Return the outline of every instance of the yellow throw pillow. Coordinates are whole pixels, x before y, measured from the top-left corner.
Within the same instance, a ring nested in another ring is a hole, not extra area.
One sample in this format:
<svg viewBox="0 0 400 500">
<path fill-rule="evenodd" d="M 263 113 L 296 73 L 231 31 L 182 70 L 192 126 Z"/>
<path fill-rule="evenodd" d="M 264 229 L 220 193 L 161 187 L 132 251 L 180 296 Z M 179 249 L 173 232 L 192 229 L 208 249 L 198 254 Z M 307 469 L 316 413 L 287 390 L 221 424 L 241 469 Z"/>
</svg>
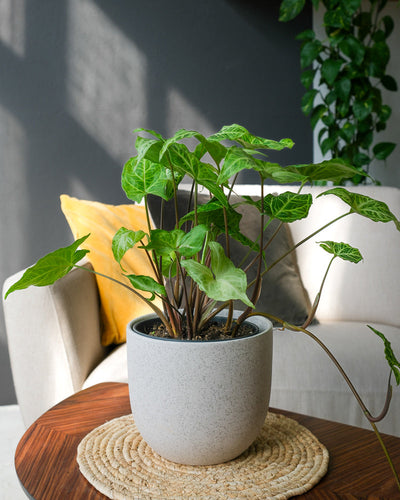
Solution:
<svg viewBox="0 0 400 500">
<path fill-rule="evenodd" d="M 116 232 L 122 227 L 137 231 L 141 229 L 147 232 L 147 224 L 144 207 L 137 205 L 124 205 L 114 206 L 91 201 L 80 200 L 66 195 L 61 195 L 61 207 L 71 229 L 75 240 L 89 233 L 89 238 L 82 244 L 82 248 L 90 250 L 88 257 L 95 271 L 105 274 L 129 285 L 129 280 L 122 275 L 122 271 L 118 263 L 114 259 L 112 251 L 112 239 Z M 101 304 L 101 316 L 103 327 L 101 340 L 103 345 L 118 344 L 126 341 L 126 326 L 128 322 L 140 315 L 151 312 L 149 306 L 141 299 L 124 287 L 108 279 L 96 275 Z M 154 277 L 151 266 L 144 251 L 135 247 L 126 253 L 121 263 L 127 274 L 149 275 Z"/>
</svg>

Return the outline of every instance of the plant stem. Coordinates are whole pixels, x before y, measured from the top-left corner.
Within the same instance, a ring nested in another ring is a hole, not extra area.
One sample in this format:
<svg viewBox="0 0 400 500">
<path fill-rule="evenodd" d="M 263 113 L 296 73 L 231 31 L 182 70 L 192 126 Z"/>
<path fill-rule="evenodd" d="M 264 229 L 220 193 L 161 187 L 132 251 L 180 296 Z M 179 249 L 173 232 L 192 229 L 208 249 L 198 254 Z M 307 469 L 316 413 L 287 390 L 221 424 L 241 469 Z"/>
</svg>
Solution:
<svg viewBox="0 0 400 500">
<path fill-rule="evenodd" d="M 279 258 L 270 265 L 267 269 L 262 272 L 261 276 L 263 276 L 279 263 L 279 262 L 285 258 L 297 248 L 322 231 L 328 227 L 332 224 L 345 217 L 353 213 L 351 210 L 343 214 L 334 219 L 323 226 L 302 240 L 296 244 Z M 255 283 L 255 279 L 247 285 L 250 287 Z"/>
<path fill-rule="evenodd" d="M 392 461 L 388 451 L 380 433 L 375 424 L 373 421 L 369 420 L 371 425 L 380 444 L 387 460 L 394 476 L 395 478 L 396 483 L 399 490 L 400 492 L 400 479 Z"/>
<path fill-rule="evenodd" d="M 312 321 L 314 317 L 319 304 L 320 299 L 325 282 L 329 271 L 333 262 L 336 257 L 335 254 L 331 259 L 328 265 L 325 273 L 319 290 L 314 301 L 312 308 L 308 317 L 305 322 L 302 326 L 302 328 L 307 328 L 310 324 Z"/>
<path fill-rule="evenodd" d="M 116 283 L 122 286 L 138 297 L 146 303 L 153 311 L 153 312 L 157 314 L 167 330 L 170 335 L 174 337 L 176 336 L 172 331 L 170 327 L 167 319 L 161 310 L 155 305 L 150 301 L 144 297 L 138 292 L 134 289 L 122 282 L 116 279 L 109 276 L 103 274 L 87 267 L 78 265 L 79 264 L 74 264 L 74 267 L 90 272 L 95 275 L 100 276 Z"/>
<path fill-rule="evenodd" d="M 325 344 L 315 335 L 307 329 L 290 324 L 272 315 L 264 313 L 258 313 L 250 313 L 249 316 L 256 315 L 263 316 L 273 320 L 282 324 L 283 327 L 296 332 L 300 332 L 304 333 L 317 343 L 326 353 L 339 371 L 355 397 L 364 414 L 372 427 L 383 450 L 386 458 L 393 473 L 397 485 L 400 492 L 400 479 L 385 445 L 375 423 L 379 419 L 373 417 L 364 403 L 341 365 L 333 354 Z M 383 419 L 389 409 L 389 405 L 387 404 L 388 398 L 386 398 L 385 407 L 384 411 L 380 415 L 379 420 Z"/>
</svg>

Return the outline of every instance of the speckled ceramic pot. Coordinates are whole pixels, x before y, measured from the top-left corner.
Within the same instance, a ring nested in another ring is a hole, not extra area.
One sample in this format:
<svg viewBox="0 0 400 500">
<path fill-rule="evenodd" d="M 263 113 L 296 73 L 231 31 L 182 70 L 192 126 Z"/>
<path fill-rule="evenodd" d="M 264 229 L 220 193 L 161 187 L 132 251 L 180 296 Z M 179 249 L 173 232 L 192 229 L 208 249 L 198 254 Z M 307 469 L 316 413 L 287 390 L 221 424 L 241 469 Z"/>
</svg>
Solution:
<svg viewBox="0 0 400 500">
<path fill-rule="evenodd" d="M 154 451 L 168 460 L 187 465 L 207 465 L 221 463 L 235 458 L 248 448 L 259 434 L 267 414 L 270 395 L 272 355 L 272 324 L 263 317 L 252 317 L 250 321 L 257 326 L 259 332 L 248 337 L 229 340 L 209 341 L 187 341 L 157 338 L 140 333 L 140 323 L 154 317 L 149 314 L 132 322 L 127 327 L 128 373 L 131 408 L 136 425 L 143 438 Z"/>
</svg>

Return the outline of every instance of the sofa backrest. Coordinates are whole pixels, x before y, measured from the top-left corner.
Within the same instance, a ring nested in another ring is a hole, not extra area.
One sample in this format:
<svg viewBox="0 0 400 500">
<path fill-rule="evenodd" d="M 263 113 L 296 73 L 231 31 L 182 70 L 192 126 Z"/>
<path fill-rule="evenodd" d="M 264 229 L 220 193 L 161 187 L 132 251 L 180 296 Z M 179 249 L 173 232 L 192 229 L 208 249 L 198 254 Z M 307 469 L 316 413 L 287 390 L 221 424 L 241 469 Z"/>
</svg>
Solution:
<svg viewBox="0 0 400 500">
<path fill-rule="evenodd" d="M 352 214 L 333 224 L 296 249 L 299 268 L 303 282 L 312 303 L 318 291 L 331 256 L 316 243 L 325 240 L 342 241 L 359 249 L 364 260 L 357 264 L 336 259 L 330 271 L 323 290 L 317 316 L 320 320 L 327 321 L 335 320 L 373 322 L 400 326 L 400 267 L 399 263 L 400 249 L 400 233 L 392 222 L 385 223 L 375 222 L 356 214 Z M 349 206 L 333 194 L 315 198 L 329 187 L 304 187 L 302 193 L 312 193 L 314 201 L 308 218 L 290 224 L 293 240 L 297 243 L 334 218 L 349 211 Z M 374 186 L 347 187 L 347 189 L 385 202 L 396 217 L 400 219 L 400 189 L 392 187 Z M 279 193 L 287 191 L 297 191 L 298 186 L 266 186 L 266 192 Z M 242 194 L 259 194 L 259 186 L 242 185 L 237 189 Z"/>
</svg>

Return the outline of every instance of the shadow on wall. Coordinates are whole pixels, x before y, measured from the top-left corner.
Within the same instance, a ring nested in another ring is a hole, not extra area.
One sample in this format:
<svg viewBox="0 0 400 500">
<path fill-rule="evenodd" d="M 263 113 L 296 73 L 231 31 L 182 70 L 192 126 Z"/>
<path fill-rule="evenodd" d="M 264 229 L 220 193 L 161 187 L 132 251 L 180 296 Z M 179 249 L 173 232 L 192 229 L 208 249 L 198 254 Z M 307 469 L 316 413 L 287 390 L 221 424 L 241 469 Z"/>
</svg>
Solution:
<svg viewBox="0 0 400 500">
<path fill-rule="evenodd" d="M 307 162 L 312 158 L 312 135 L 307 120 L 300 111 L 301 88 L 298 49 L 295 34 L 311 25 L 311 11 L 306 11 L 293 23 L 282 24 L 277 21 L 280 1 L 210 0 L 191 2 L 156 0 L 145 2 L 126 0 L 111 2 L 104 0 L 3 0 L 0 4 L 0 64 L 3 69 L 0 81 L 0 165 L 2 176 L 0 187 L 0 211 L 1 215 L 0 276 L 2 282 L 7 275 L 30 265 L 45 253 L 71 241 L 71 235 L 59 208 L 59 194 L 64 193 L 108 203 L 125 203 L 126 199 L 119 183 L 122 165 L 134 152 L 132 130 L 139 125 L 155 129 L 167 135 L 182 127 L 202 130 L 205 134 L 213 133 L 225 123 L 241 123 L 255 133 L 276 139 L 291 137 L 296 143 L 295 150 L 279 155 L 284 162 Z M 1 363 L 0 380 L 10 388 L 9 366 Z M 13 390 L 0 388 L 0 403 L 9 400 Z M 5 350 L 4 324 L 0 324 L 1 353 Z"/>
</svg>

